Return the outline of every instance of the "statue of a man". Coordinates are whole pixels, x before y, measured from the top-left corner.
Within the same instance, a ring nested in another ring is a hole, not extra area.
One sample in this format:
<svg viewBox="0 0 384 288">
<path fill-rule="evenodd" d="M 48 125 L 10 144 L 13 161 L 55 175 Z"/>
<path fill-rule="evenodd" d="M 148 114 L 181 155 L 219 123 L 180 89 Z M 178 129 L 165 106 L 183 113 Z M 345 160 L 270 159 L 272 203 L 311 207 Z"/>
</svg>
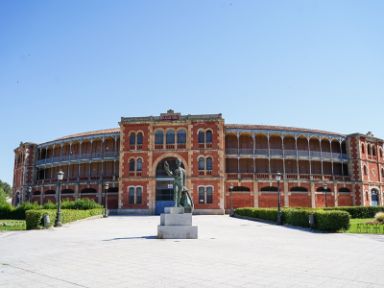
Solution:
<svg viewBox="0 0 384 288">
<path fill-rule="evenodd" d="M 167 161 L 165 161 L 164 166 L 164 168 L 168 176 L 172 176 L 174 179 L 173 185 L 174 195 L 175 207 L 180 207 L 180 206 L 184 207 L 187 211 L 185 212 L 192 212 L 193 206 L 193 202 L 188 192 L 188 190 L 185 186 L 186 180 L 186 174 L 185 170 L 181 167 L 181 161 L 177 158 L 176 163 L 177 168 L 172 172 L 169 167 L 169 165 Z"/>
</svg>

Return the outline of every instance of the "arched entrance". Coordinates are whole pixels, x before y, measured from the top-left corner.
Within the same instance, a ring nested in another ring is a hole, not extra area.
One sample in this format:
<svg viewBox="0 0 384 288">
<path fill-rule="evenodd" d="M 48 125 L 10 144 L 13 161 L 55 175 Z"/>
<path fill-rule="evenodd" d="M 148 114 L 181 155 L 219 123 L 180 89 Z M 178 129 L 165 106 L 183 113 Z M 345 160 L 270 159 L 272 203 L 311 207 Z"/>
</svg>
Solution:
<svg viewBox="0 0 384 288">
<path fill-rule="evenodd" d="M 176 169 L 176 157 L 169 157 L 164 159 L 159 162 L 156 168 L 156 197 L 155 214 L 158 215 L 164 212 L 164 207 L 174 206 L 173 195 L 173 177 L 168 176 L 164 168 L 164 162 L 167 161 L 172 172 Z M 184 168 L 184 164 L 182 162 L 181 166 Z"/>
<path fill-rule="evenodd" d="M 371 206 L 379 206 L 379 191 L 376 189 L 372 189 L 371 192 Z"/>
</svg>

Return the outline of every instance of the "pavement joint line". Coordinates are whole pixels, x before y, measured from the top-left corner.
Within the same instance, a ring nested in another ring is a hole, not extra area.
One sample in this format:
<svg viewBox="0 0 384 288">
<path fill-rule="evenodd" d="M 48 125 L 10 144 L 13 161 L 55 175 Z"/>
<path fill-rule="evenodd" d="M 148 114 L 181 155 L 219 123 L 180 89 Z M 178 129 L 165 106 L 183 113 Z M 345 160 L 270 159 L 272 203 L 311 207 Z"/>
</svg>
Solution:
<svg viewBox="0 0 384 288">
<path fill-rule="evenodd" d="M 11 267 L 15 269 L 16 269 L 33 274 L 41 276 L 52 279 L 57 281 L 61 281 L 65 283 L 66 283 L 80 287 L 86 288 L 90 288 L 92 287 L 82 285 L 74 282 L 59 278 L 44 274 L 45 273 L 36 272 L 32 270 L 27 269 L 10 264 L 2 264 L 2 265 Z"/>
</svg>

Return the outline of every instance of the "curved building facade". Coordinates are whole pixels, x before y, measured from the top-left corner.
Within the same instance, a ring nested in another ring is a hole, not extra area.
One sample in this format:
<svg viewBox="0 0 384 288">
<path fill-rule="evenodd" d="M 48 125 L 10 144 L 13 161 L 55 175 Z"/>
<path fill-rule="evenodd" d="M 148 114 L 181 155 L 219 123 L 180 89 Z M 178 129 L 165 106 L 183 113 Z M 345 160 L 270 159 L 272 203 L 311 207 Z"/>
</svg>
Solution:
<svg viewBox="0 0 384 288">
<path fill-rule="evenodd" d="M 23 142 L 15 151 L 14 180 L 14 203 L 29 200 L 41 203 L 56 200 L 57 172 L 63 170 L 62 199 L 90 198 L 103 204 L 108 193 L 108 207 L 121 214 L 159 214 L 165 206 L 172 205 L 172 179 L 164 172 L 164 161 L 169 162 L 171 169 L 175 167 L 175 159 L 180 159 L 187 173 L 187 183 L 194 201 L 196 213 L 221 214 L 233 207 L 276 207 L 279 188 L 282 205 L 287 207 L 362 206 L 383 205 L 384 175 L 383 141 L 370 134 L 354 134 L 346 135 L 316 130 L 270 126 L 225 124 L 221 114 L 195 115 L 182 115 L 171 110 L 158 116 L 121 118 L 119 128 L 76 134 L 40 144 Z M 283 175 L 278 187 L 275 177 L 278 172 Z M 110 184 L 107 192 L 103 188 L 105 183 Z"/>
</svg>

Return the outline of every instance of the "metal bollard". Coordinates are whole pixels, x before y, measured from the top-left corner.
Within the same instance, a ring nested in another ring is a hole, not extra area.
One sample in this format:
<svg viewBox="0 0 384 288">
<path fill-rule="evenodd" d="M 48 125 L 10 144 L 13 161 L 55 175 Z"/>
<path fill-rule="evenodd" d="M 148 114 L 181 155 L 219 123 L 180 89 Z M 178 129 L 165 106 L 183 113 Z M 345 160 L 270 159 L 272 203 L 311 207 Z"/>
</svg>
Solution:
<svg viewBox="0 0 384 288">
<path fill-rule="evenodd" d="M 49 227 L 50 223 L 50 218 L 48 214 L 45 214 L 43 217 L 43 224 L 44 228 L 48 229 L 47 228 Z"/>
</svg>

